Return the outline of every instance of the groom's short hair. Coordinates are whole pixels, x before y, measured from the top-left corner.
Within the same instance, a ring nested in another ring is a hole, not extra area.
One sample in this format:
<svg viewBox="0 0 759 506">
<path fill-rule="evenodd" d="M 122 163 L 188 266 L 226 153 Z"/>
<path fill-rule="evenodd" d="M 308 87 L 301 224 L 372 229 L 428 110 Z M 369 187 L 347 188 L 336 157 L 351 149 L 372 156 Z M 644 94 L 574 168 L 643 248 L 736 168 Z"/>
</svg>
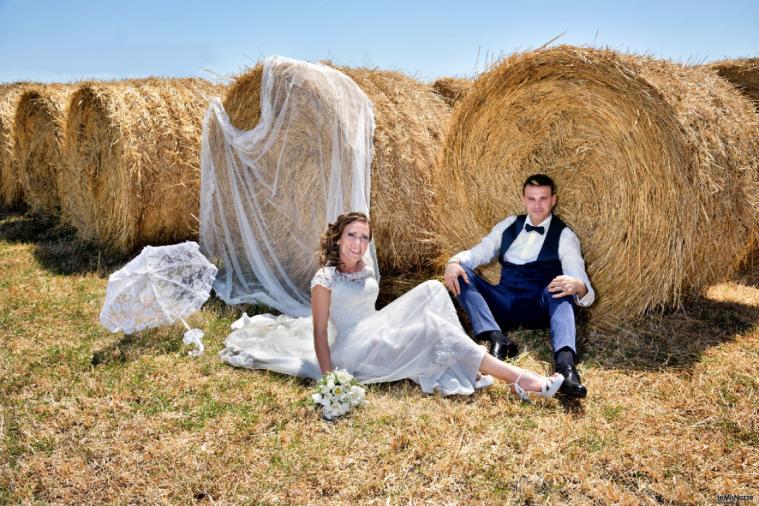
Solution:
<svg viewBox="0 0 759 506">
<path fill-rule="evenodd" d="M 527 186 L 549 186 L 551 190 L 551 195 L 556 194 L 555 184 L 553 180 L 548 176 L 544 174 L 535 174 L 528 177 L 525 181 L 523 185 L 523 196 Z"/>
</svg>

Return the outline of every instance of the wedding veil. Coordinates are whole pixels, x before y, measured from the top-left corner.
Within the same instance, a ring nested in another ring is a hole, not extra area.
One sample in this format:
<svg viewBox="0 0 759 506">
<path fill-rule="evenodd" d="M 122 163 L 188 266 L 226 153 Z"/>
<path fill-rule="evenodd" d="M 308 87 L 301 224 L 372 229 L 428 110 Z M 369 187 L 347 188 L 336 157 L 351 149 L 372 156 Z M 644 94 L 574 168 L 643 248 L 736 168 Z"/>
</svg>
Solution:
<svg viewBox="0 0 759 506">
<path fill-rule="evenodd" d="M 346 75 L 328 66 L 273 56 L 264 60 L 261 87 L 261 119 L 254 129 L 246 131 L 235 128 L 218 97 L 212 99 L 204 120 L 201 151 L 200 245 L 203 252 L 220 269 L 213 287 L 218 296 L 228 304 L 263 303 L 291 316 L 310 315 L 310 279 L 319 267 L 316 253 L 321 232 L 340 214 L 349 211 L 370 212 L 370 173 L 374 128 L 372 104 L 362 90 Z M 373 243 L 370 250 L 375 276 L 379 276 Z"/>
</svg>

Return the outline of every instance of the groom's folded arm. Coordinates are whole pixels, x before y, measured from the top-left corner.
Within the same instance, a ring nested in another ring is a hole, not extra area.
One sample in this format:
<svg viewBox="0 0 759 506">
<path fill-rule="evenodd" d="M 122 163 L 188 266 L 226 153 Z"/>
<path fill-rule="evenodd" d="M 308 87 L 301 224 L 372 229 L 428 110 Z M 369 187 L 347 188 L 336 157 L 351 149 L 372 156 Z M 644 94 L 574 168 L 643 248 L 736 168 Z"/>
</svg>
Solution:
<svg viewBox="0 0 759 506">
<path fill-rule="evenodd" d="M 455 261 L 470 269 L 474 269 L 482 265 L 488 264 L 499 254 L 503 233 L 515 220 L 517 216 L 509 216 L 509 217 L 495 225 L 488 235 L 472 248 L 458 253 L 451 258 L 448 262 Z"/>
<path fill-rule="evenodd" d="M 591 305 L 595 299 L 595 294 L 585 269 L 585 264 L 581 253 L 581 249 L 579 239 L 575 233 L 569 228 L 565 228 L 562 232 L 559 243 L 559 256 L 562 266 L 562 270 L 565 275 L 571 276 L 576 278 L 583 282 L 588 292 L 581 298 L 576 295 L 574 297 L 575 302 L 578 306 L 587 307 Z"/>
</svg>

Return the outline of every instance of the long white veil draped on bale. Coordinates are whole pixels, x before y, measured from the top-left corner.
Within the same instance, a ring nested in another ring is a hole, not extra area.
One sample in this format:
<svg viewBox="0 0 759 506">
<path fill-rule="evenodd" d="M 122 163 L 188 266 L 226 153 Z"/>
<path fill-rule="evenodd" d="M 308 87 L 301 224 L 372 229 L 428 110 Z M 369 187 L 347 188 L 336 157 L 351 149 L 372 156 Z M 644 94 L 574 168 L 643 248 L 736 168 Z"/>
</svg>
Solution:
<svg viewBox="0 0 759 506">
<path fill-rule="evenodd" d="M 235 128 L 218 97 L 213 99 L 204 119 L 201 152 L 200 244 L 202 251 L 219 269 L 213 290 L 228 304 L 263 303 L 291 316 L 310 315 L 310 279 L 319 267 L 317 255 L 320 234 L 339 214 L 350 211 L 370 212 L 370 173 L 374 128 L 372 104 L 362 90 L 346 75 L 327 66 L 274 56 L 264 60 L 261 87 L 261 119 L 254 129 L 246 131 Z M 369 254 L 378 278 L 376 255 L 373 244 Z"/>
</svg>

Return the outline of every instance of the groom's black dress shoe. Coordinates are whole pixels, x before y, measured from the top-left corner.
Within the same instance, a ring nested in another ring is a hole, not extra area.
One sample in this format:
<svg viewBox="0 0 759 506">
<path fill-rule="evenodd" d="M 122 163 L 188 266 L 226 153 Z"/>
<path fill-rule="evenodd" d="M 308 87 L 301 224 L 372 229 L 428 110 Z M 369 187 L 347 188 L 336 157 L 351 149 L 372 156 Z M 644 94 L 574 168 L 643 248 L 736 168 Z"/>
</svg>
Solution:
<svg viewBox="0 0 759 506">
<path fill-rule="evenodd" d="M 558 392 L 568 397 L 583 398 L 587 397 L 587 391 L 586 387 L 582 385 L 580 377 L 574 365 L 558 365 L 556 371 L 564 376 L 564 380 Z"/>
<path fill-rule="evenodd" d="M 507 357 L 512 358 L 517 356 L 519 352 L 517 345 L 510 340 L 500 331 L 492 331 L 489 337 L 492 344 L 491 353 L 493 356 L 499 360 L 503 360 Z"/>
</svg>

